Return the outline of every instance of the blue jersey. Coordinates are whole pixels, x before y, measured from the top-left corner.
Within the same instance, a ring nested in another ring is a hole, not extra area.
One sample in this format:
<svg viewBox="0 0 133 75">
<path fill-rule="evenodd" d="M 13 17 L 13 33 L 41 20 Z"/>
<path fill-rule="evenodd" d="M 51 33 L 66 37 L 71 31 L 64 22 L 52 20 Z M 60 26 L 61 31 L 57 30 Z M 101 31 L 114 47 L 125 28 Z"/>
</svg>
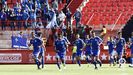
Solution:
<svg viewBox="0 0 133 75">
<path fill-rule="evenodd" d="M 95 51 L 101 50 L 100 49 L 100 44 L 102 41 L 103 40 L 99 37 L 95 37 L 91 39 L 92 50 Z"/>
<path fill-rule="evenodd" d="M 115 47 L 115 42 L 113 41 L 107 41 L 107 45 L 109 49 L 108 48 L 109 54 L 113 54 L 112 53 Z"/>
<path fill-rule="evenodd" d="M 116 42 L 116 49 L 118 52 L 122 52 L 126 43 L 125 39 L 124 38 L 118 39 L 117 37 Z"/>
<path fill-rule="evenodd" d="M 61 52 L 65 52 L 66 50 L 67 45 L 66 47 L 66 41 L 65 43 L 64 39 L 59 40 L 58 38 L 55 42 L 55 47 L 57 51 Z"/>
<path fill-rule="evenodd" d="M 81 50 L 84 46 L 84 43 L 82 39 L 77 39 L 75 42 L 76 47 L 77 45 L 77 51 Z"/>
<path fill-rule="evenodd" d="M 33 50 L 34 48 L 33 53 L 39 52 L 40 51 L 40 47 L 42 44 L 43 43 L 41 39 L 37 38 L 32 39 L 30 40 L 30 44 L 34 45 L 33 46 Z"/>
<path fill-rule="evenodd" d="M 92 53 L 91 46 L 91 39 L 86 39 L 85 42 L 86 46 L 85 50 L 86 54 L 91 54 Z"/>
</svg>

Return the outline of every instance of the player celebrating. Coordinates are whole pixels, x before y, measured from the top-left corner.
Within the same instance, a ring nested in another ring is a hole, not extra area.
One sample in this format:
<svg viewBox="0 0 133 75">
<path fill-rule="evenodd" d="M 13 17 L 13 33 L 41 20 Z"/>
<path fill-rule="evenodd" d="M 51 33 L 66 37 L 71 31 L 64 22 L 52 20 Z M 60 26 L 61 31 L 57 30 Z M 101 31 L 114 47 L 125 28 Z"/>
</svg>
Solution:
<svg viewBox="0 0 133 75">
<path fill-rule="evenodd" d="M 125 46 L 126 43 L 124 38 L 122 38 L 122 33 L 120 32 L 118 32 L 118 38 L 116 38 L 116 49 L 118 61 L 119 61 L 123 61 L 123 58 L 122 57 L 124 52 Z M 119 63 L 119 67 L 121 67 L 122 63 L 120 62 Z"/>
<path fill-rule="evenodd" d="M 114 64 L 115 67 L 114 57 L 113 54 L 115 46 L 115 40 L 114 42 L 113 37 L 110 36 L 108 42 L 107 40 L 107 45 L 109 49 L 108 48 L 109 56 L 109 62 L 111 67 L 111 64 Z"/>
<path fill-rule="evenodd" d="M 89 35 L 87 35 L 86 38 L 85 43 L 86 45 L 85 50 L 86 60 L 88 64 L 91 62 L 92 53 L 91 44 L 91 40 Z"/>
<path fill-rule="evenodd" d="M 59 59 L 60 59 L 65 69 L 65 57 L 67 48 L 67 44 L 65 40 L 63 38 L 61 34 L 58 34 L 58 38 L 55 42 L 55 49 L 56 55 L 57 65 L 60 71 L 61 71 L 61 69 Z"/>
<path fill-rule="evenodd" d="M 33 45 L 33 57 L 35 62 L 36 62 L 38 69 L 42 69 L 40 67 L 41 63 L 39 59 L 40 50 L 42 46 L 42 42 L 43 43 L 41 39 L 40 40 L 41 34 L 42 33 L 38 33 L 37 36 L 37 37 L 32 38 L 30 41 L 30 42 L 29 46 Z"/>
<path fill-rule="evenodd" d="M 99 65 L 102 66 L 102 64 L 99 58 L 100 50 L 100 46 L 102 42 L 102 39 L 94 34 L 96 33 L 94 32 L 92 32 L 92 36 L 91 41 L 92 49 L 93 63 L 95 65 L 95 69 L 98 69 L 97 64 L 97 63 L 101 64 Z"/>
<path fill-rule="evenodd" d="M 85 45 L 84 41 L 81 39 L 80 40 L 80 35 L 78 33 L 76 36 L 76 39 L 74 43 L 75 44 L 77 49 L 76 52 L 76 58 L 77 62 L 79 65 L 80 67 L 81 65 L 81 61 L 80 63 L 81 58 L 81 54 L 83 49 Z"/>
<path fill-rule="evenodd" d="M 128 66 L 133 68 L 133 33 L 132 31 L 131 38 L 129 38 L 130 47 L 131 51 L 131 55 L 130 59 L 131 65 Z"/>
</svg>

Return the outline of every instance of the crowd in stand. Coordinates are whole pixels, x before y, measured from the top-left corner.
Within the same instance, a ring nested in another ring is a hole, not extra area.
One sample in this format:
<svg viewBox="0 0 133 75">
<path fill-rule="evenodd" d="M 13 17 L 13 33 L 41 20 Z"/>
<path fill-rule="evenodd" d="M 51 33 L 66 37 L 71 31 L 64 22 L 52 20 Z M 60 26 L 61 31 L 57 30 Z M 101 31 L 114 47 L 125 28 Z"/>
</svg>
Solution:
<svg viewBox="0 0 133 75">
<path fill-rule="evenodd" d="M 52 20 L 54 14 L 56 14 L 57 18 L 59 14 L 60 16 L 58 9 L 58 4 L 63 3 L 64 0 L 52 0 L 50 5 L 48 1 L 49 0 L 21 0 L 20 2 L 16 2 L 16 4 L 12 7 L 14 8 L 8 7 L 7 1 L 6 0 L 2 0 L 1 2 L 2 6 L 2 8 L 0 12 L 0 13 L 1 29 L 4 30 L 5 30 L 7 26 L 10 26 L 11 30 L 15 30 L 16 29 L 21 30 L 21 29 L 23 26 L 26 30 L 29 26 L 30 27 L 34 28 L 38 26 L 38 25 L 43 23 L 44 28 L 47 24 L 48 23 Z M 7 19 L 10 23 L 8 25 L 7 23 Z M 67 0 L 68 3 L 69 0 Z"/>
<path fill-rule="evenodd" d="M 87 34 L 93 29 L 89 27 L 84 25 L 80 24 L 81 16 L 82 16 L 80 8 L 79 10 L 78 8 L 74 14 L 74 16 L 72 19 L 72 15 L 71 11 L 67 7 L 68 3 L 72 0 L 51 0 L 50 4 L 48 1 L 49 0 L 21 0 L 20 2 L 16 2 L 16 3 L 12 9 L 10 6 L 9 8 L 6 0 L 2 0 L 2 8 L 0 12 L 0 16 L 1 28 L 2 30 L 6 30 L 7 26 L 8 27 L 12 30 L 21 30 L 23 28 L 25 29 L 30 28 L 34 29 L 38 28 L 51 29 L 53 34 L 52 37 L 54 34 L 54 39 L 56 38 L 58 33 L 62 33 L 65 36 L 71 41 L 74 39 L 76 33 L 80 34 L 82 36 Z M 65 5 L 64 9 L 60 10 L 57 8 L 59 8 L 59 4 L 61 4 L 62 3 L 66 4 Z M 72 23 L 73 18 L 75 19 L 76 23 L 76 28 L 73 28 Z M 83 38 L 84 40 L 85 36 L 84 36 L 80 38 Z M 63 2 L 65 1 L 66 3 Z"/>
</svg>

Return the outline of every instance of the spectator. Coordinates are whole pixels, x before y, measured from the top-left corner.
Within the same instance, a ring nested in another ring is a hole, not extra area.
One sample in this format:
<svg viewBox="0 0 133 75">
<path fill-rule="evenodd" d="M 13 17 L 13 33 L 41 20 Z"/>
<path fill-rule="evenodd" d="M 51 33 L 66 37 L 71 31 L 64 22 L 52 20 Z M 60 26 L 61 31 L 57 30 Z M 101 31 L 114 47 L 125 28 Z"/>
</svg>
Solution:
<svg viewBox="0 0 133 75">
<path fill-rule="evenodd" d="M 103 26 L 102 31 L 100 35 L 102 39 L 103 39 L 107 32 L 106 28 L 107 27 Z"/>
<path fill-rule="evenodd" d="M 79 25 L 81 18 L 82 15 L 80 10 L 78 8 L 77 11 L 74 13 L 74 17 L 76 21 L 76 28 L 80 27 L 79 26 Z"/>
<path fill-rule="evenodd" d="M 7 16 L 3 8 L 2 11 L 0 13 L 1 27 L 1 29 L 4 30 L 6 29 L 6 24 Z"/>
<path fill-rule="evenodd" d="M 64 3 L 64 0 L 58 0 L 58 3 Z"/>
<path fill-rule="evenodd" d="M 44 1 L 46 4 L 49 10 L 49 4 L 48 0 L 44 0 Z"/>
<path fill-rule="evenodd" d="M 21 30 L 22 24 L 22 13 L 20 9 L 19 9 L 17 13 L 16 11 L 16 15 L 17 25 L 18 30 Z"/>
<path fill-rule="evenodd" d="M 15 18 L 15 14 L 13 9 L 10 10 L 10 16 L 9 14 L 10 19 L 9 17 L 10 22 L 10 26 L 11 30 L 15 30 L 15 23 L 14 25 Z"/>
<path fill-rule="evenodd" d="M 27 22 L 29 18 L 29 16 L 28 11 L 27 13 L 25 9 L 22 14 L 23 25 L 26 30 L 28 26 Z"/>
<path fill-rule="evenodd" d="M 66 13 L 67 26 L 70 26 L 72 30 L 71 18 L 72 13 L 71 12 L 68 7 Z"/>
<path fill-rule="evenodd" d="M 26 10 L 24 11 L 29 12 L 30 11 L 30 7 L 29 9 L 28 5 L 22 5 L 22 9 L 23 11 Z"/>
<path fill-rule="evenodd" d="M 28 39 L 30 35 L 28 33 L 30 32 L 26 31 L 24 34 L 22 31 L 20 31 L 17 36 L 18 37 L 23 38 L 27 38 Z"/>
<path fill-rule="evenodd" d="M 44 27 L 40 18 L 39 20 L 38 18 L 37 23 L 37 27 L 41 29 L 45 28 Z"/>
<path fill-rule="evenodd" d="M 36 26 L 36 9 L 34 10 L 33 8 L 30 12 L 30 17 L 29 17 L 32 28 L 35 28 Z"/>
<path fill-rule="evenodd" d="M 15 14 L 19 11 L 17 10 L 21 10 L 22 9 L 20 3 L 16 3 L 15 7 L 14 5 L 14 10 Z"/>
<path fill-rule="evenodd" d="M 61 27 L 63 35 L 66 34 L 66 30 L 67 28 L 65 24 L 63 22 L 61 26 Z"/>
<path fill-rule="evenodd" d="M 85 33 L 85 34 L 91 36 L 91 34 L 92 28 L 87 25 L 86 24 Z"/>
<path fill-rule="evenodd" d="M 21 30 L 17 36 L 22 38 L 23 36 L 23 32 Z"/>
<path fill-rule="evenodd" d="M 47 24 L 50 18 L 50 14 L 48 9 L 47 6 L 45 6 L 42 12 L 44 12 L 42 14 L 43 18 L 42 16 L 43 24 L 47 23 L 45 24 Z"/>
<path fill-rule="evenodd" d="M 62 10 L 61 12 L 60 10 L 60 12 L 57 19 L 58 21 L 58 25 L 60 26 L 62 22 L 64 22 L 66 16 L 65 15 Z"/>
<path fill-rule="evenodd" d="M 40 9 L 41 9 L 41 4 L 39 2 L 35 2 L 35 8 Z"/>
<path fill-rule="evenodd" d="M 69 4 L 71 0 L 66 0 L 67 6 Z"/>
<path fill-rule="evenodd" d="M 28 4 L 29 9 L 32 10 L 33 8 L 33 7 L 34 4 L 32 0 L 29 0 L 27 6 Z"/>
<path fill-rule="evenodd" d="M 57 0 L 54 0 L 52 3 L 52 7 L 54 10 L 58 10 L 58 4 Z"/>
</svg>

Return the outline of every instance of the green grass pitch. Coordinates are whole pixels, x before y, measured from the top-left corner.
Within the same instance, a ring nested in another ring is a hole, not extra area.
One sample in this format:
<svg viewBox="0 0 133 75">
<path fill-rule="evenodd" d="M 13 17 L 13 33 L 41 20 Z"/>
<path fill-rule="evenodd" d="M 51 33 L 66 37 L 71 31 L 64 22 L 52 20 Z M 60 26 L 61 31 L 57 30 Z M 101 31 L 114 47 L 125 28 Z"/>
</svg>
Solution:
<svg viewBox="0 0 133 75">
<path fill-rule="evenodd" d="M 46 64 L 44 69 L 38 70 L 37 69 L 36 65 L 0 65 L 0 75 L 133 75 L 133 68 L 128 67 L 128 64 L 123 65 L 121 68 L 118 68 L 118 64 L 117 66 L 111 66 L 111 67 L 107 64 L 105 64 L 101 67 L 98 68 L 98 70 L 95 70 L 93 65 L 89 65 L 89 66 L 86 64 L 82 64 L 82 67 L 80 67 L 76 64 L 72 65 L 73 64 L 68 64 L 66 65 L 66 69 L 63 69 L 63 67 L 62 67 L 62 71 L 59 71 L 56 65 L 57 64 L 48 65 Z"/>
</svg>

